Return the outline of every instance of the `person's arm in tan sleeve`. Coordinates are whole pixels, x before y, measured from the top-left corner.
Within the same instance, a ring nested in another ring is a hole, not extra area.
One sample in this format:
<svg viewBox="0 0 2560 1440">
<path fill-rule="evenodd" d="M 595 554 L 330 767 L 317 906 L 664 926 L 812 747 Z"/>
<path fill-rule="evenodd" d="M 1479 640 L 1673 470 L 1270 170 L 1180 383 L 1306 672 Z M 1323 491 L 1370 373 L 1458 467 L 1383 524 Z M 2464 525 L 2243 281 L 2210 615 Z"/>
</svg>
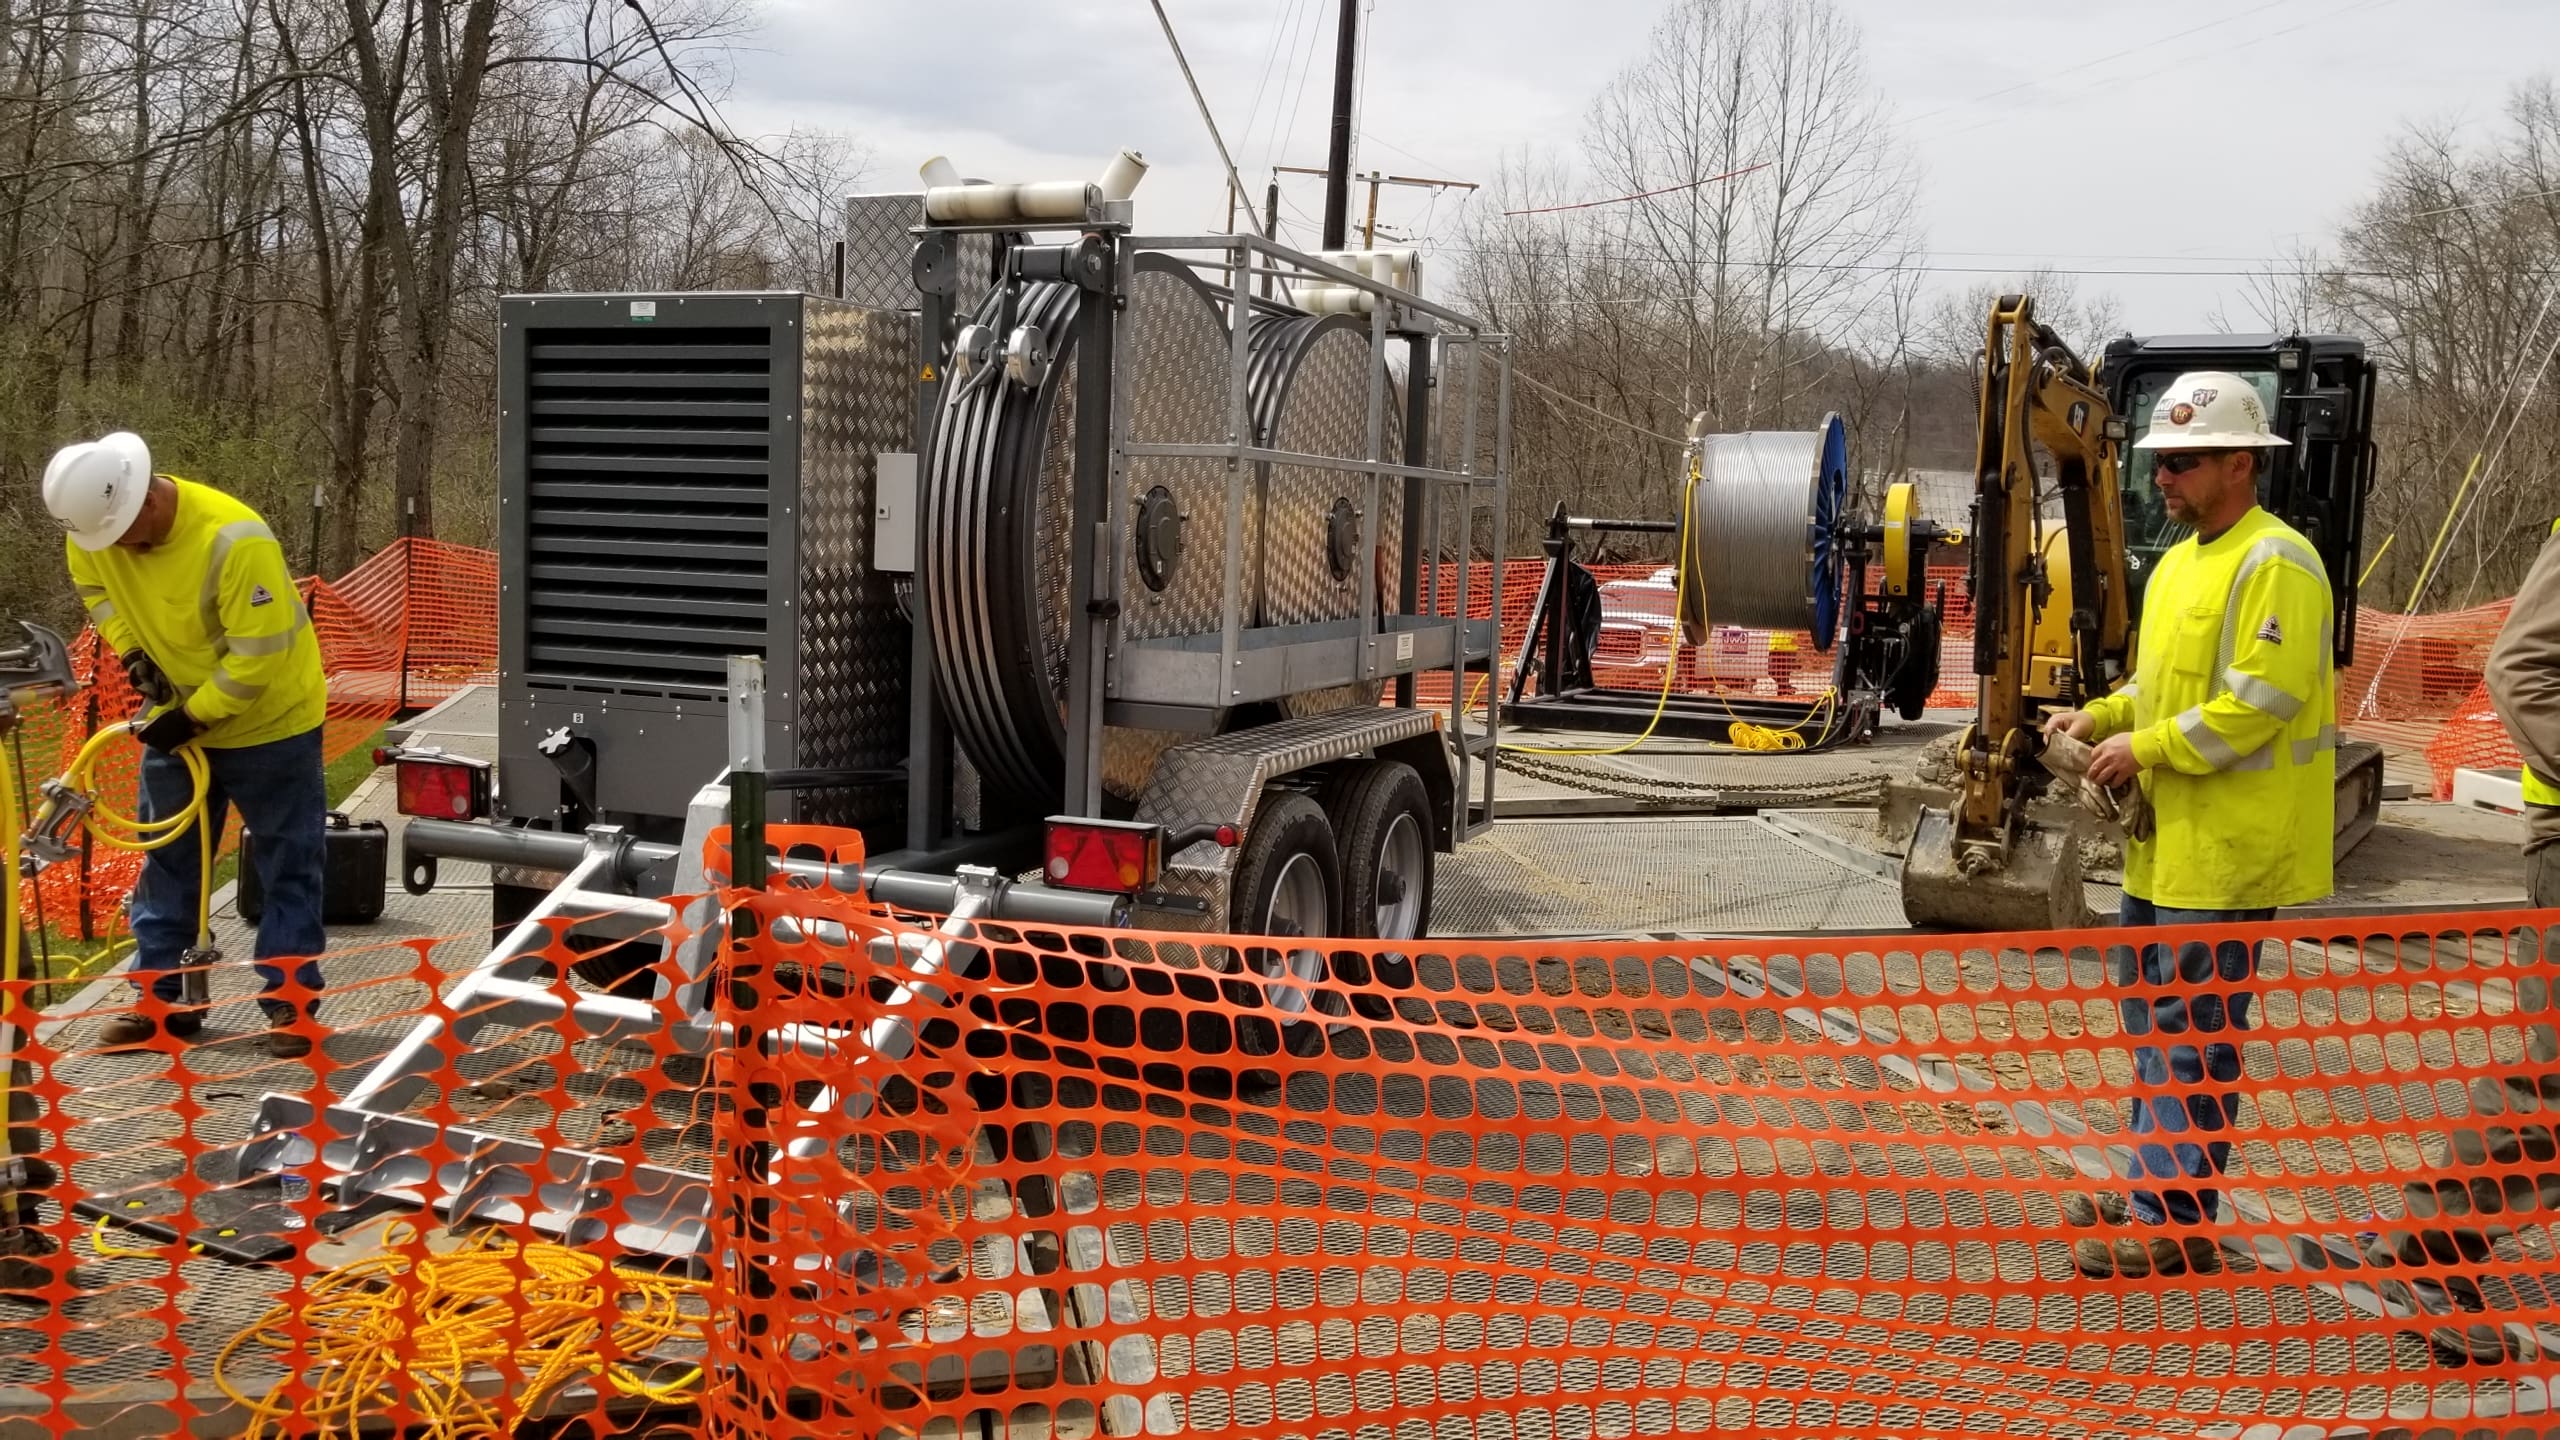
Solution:
<svg viewBox="0 0 2560 1440">
<path fill-rule="evenodd" d="M 2512 609 L 2491 650 L 2485 678 L 2492 701 L 2527 763 L 2544 778 L 2560 782 L 2560 539 L 2547 540 L 2514 598 Z"/>
</svg>

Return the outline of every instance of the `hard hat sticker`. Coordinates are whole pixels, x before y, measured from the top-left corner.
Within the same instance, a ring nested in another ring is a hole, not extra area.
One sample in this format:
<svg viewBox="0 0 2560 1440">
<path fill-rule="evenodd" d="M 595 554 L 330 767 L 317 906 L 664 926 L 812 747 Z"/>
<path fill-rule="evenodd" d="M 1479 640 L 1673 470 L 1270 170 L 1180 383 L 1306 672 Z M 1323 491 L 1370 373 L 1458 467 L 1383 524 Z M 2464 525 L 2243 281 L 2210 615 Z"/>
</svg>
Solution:
<svg viewBox="0 0 2560 1440">
<path fill-rule="evenodd" d="M 2183 401 L 2172 406 L 2169 415 L 2170 424 L 2177 426 L 2184 426 L 2192 422 L 2196 412 L 2194 406 Z"/>
</svg>

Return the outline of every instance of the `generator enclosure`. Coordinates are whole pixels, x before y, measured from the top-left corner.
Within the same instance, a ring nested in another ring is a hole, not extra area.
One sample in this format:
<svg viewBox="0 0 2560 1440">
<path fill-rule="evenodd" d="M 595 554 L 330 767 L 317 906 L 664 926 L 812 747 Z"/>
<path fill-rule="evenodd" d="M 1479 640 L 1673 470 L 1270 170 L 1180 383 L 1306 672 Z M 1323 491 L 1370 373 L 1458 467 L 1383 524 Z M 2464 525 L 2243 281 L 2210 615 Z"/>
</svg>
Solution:
<svg viewBox="0 0 2560 1440">
<path fill-rule="evenodd" d="M 498 808 L 506 818 L 561 825 L 572 818 L 576 768 L 591 763 L 594 818 L 654 833 L 678 823 L 696 789 L 726 766 L 726 657 L 754 653 L 766 663 L 765 752 L 769 768 L 878 772 L 879 782 L 775 797 L 774 818 L 871 827 L 893 822 L 904 800 L 893 774 L 906 752 L 908 635 L 895 572 L 875 568 L 874 544 L 883 454 L 893 478 L 912 475 L 915 321 L 911 313 L 789 292 L 510 296 L 501 300 L 499 386 L 500 714 Z"/>
</svg>

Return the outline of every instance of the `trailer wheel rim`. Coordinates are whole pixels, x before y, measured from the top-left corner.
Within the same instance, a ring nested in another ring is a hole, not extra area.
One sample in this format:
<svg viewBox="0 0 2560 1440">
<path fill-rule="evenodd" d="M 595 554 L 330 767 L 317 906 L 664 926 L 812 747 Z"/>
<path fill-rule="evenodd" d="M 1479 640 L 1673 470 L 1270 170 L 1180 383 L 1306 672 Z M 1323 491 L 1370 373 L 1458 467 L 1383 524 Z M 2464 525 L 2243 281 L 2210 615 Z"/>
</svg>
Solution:
<svg viewBox="0 0 2560 1440">
<path fill-rule="evenodd" d="M 1386 939 L 1410 939 L 1420 936 L 1429 860 L 1427 844 L 1415 816 L 1408 810 L 1395 814 L 1381 840 L 1375 879 L 1375 936 Z"/>
<path fill-rule="evenodd" d="M 1322 869 L 1312 855 L 1301 853 L 1291 855 L 1283 864 L 1275 883 L 1266 918 L 1267 934 L 1319 937 L 1329 935 L 1331 899 Z"/>
</svg>

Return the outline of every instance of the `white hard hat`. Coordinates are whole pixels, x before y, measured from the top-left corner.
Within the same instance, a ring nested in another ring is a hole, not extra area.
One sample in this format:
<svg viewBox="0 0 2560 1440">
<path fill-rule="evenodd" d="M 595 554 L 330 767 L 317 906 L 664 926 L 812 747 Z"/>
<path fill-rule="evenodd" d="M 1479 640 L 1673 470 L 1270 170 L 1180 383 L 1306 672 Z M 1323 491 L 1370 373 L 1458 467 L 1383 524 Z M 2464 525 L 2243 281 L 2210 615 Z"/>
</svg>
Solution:
<svg viewBox="0 0 2560 1440">
<path fill-rule="evenodd" d="M 2271 433 L 2267 414 L 2254 385 L 2247 378 L 2228 372 L 2203 371 L 2183 374 L 2168 386 L 2156 404 L 2148 432 L 2132 447 L 2137 450 L 2166 450 L 2270 448 L 2289 446 L 2290 442 Z"/>
<path fill-rule="evenodd" d="M 45 507 L 74 543 L 86 550 L 103 550 L 115 544 L 131 526 L 147 498 L 152 470 L 149 448 L 137 434 L 118 431 L 94 441 L 76 443 L 60 449 L 47 465 L 42 484 Z"/>
</svg>

